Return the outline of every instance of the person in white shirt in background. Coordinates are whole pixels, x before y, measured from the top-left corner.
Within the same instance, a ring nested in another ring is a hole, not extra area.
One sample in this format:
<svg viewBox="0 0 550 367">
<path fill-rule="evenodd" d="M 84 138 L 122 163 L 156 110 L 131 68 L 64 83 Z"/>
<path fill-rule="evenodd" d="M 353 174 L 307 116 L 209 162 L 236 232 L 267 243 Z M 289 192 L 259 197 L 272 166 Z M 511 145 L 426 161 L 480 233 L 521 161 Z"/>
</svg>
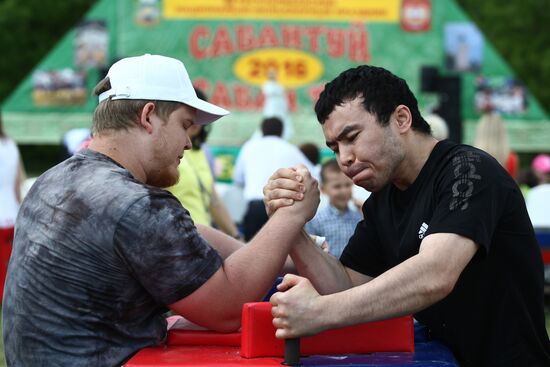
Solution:
<svg viewBox="0 0 550 367">
<path fill-rule="evenodd" d="M 548 215 L 548 209 L 550 206 L 550 184 L 549 180 L 550 174 L 550 155 L 544 154 L 539 154 L 532 160 L 531 168 L 535 175 L 539 179 L 539 184 L 528 191 L 526 198 L 527 209 L 534 228 L 540 230 L 550 230 L 550 215 Z"/>
<path fill-rule="evenodd" d="M 245 240 L 249 241 L 259 230 L 268 219 L 263 201 L 263 188 L 272 174 L 279 168 L 302 164 L 310 171 L 314 168 L 308 159 L 298 148 L 282 138 L 283 123 L 278 117 L 271 117 L 263 120 L 262 125 L 263 136 L 259 138 L 252 138 L 244 144 L 237 158 L 233 175 L 234 184 L 244 188 L 243 196 L 247 202 L 247 208 L 241 223 Z"/>
<path fill-rule="evenodd" d="M 0 300 L 2 300 L 7 266 L 11 253 L 15 221 L 22 198 L 21 187 L 25 176 L 22 162 L 18 148 L 15 142 L 4 134 L 1 116 L 0 117 Z"/>
<path fill-rule="evenodd" d="M 285 89 L 277 80 L 277 73 L 275 69 L 269 69 L 267 73 L 268 78 L 261 88 L 261 90 L 265 98 L 263 108 L 262 114 L 264 118 L 277 117 L 281 119 L 283 126 L 282 138 L 286 140 L 290 140 L 294 133 L 294 131 L 290 117 L 287 97 Z"/>
<path fill-rule="evenodd" d="M 429 124 L 432 131 L 432 135 L 435 139 L 439 141 L 447 139 L 449 136 L 449 129 L 447 124 L 445 120 L 437 114 L 431 113 L 424 117 L 425 121 Z"/>
</svg>

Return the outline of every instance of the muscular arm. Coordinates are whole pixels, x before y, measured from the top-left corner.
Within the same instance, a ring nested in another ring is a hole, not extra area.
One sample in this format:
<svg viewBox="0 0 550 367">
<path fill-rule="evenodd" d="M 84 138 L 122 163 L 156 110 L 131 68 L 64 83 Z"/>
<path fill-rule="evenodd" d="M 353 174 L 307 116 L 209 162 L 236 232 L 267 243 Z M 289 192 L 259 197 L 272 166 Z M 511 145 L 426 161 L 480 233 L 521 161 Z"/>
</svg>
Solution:
<svg viewBox="0 0 550 367">
<path fill-rule="evenodd" d="M 308 177 L 304 182 L 307 188 L 304 200 L 291 207 L 281 209 L 269 220 L 252 241 L 233 252 L 225 259 L 221 268 L 197 290 L 183 299 L 170 305 L 171 309 L 198 324 L 219 331 L 234 331 L 240 326 L 242 306 L 245 302 L 256 301 L 262 298 L 269 289 L 274 279 L 280 272 L 291 248 L 306 221 L 312 217 L 314 212 L 310 207 L 318 205 L 318 192 L 315 181 Z M 203 230 L 207 239 L 214 241 L 216 234 Z M 219 245 L 212 243 L 217 250 Z M 230 246 L 237 246 L 234 242 Z"/>
<path fill-rule="evenodd" d="M 344 324 L 352 324 L 360 321 L 365 322 L 394 317 L 417 312 L 431 305 L 447 296 L 453 289 L 459 277 L 463 270 L 476 253 L 478 246 L 472 241 L 464 237 L 454 234 L 433 234 L 425 238 L 422 243 L 419 254 L 414 256 L 364 285 L 344 292 L 340 296 L 346 300 L 340 303 L 354 305 Z M 334 303 L 335 296 L 332 300 L 327 298 L 327 302 Z M 344 318 L 340 317 L 341 323 Z"/>
<path fill-rule="evenodd" d="M 307 233 L 303 230 L 300 237 L 291 250 L 290 255 L 299 274 L 309 279 L 320 294 L 328 294 L 342 291 L 355 286 L 368 282 L 372 278 L 352 270 L 343 266 L 340 261 L 330 254 L 323 251 L 320 247 L 315 245 Z"/>
<path fill-rule="evenodd" d="M 288 291 L 274 295 L 271 302 L 277 307 L 277 313 L 290 316 L 275 317 L 274 323 L 277 328 L 277 336 L 283 338 L 316 333 L 325 329 L 390 318 L 417 312 L 446 297 L 452 290 L 461 273 L 478 249 L 478 245 L 469 239 L 458 235 L 441 233 L 429 235 L 423 240 L 419 254 L 412 257 L 365 284 L 341 292 L 323 296 L 312 294 L 305 280 L 289 278 L 289 285 L 282 284 L 279 289 Z M 314 314 L 317 318 L 307 320 L 303 319 L 305 314 Z M 308 294 L 309 299 L 304 299 L 304 294 Z"/>
</svg>

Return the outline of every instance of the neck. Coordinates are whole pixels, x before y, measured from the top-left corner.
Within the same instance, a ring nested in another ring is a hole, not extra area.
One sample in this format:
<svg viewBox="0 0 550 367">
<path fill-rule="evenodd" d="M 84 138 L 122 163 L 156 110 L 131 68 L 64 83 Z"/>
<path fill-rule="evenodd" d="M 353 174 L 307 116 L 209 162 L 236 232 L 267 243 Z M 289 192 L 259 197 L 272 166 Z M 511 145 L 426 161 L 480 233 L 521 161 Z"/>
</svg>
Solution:
<svg viewBox="0 0 550 367">
<path fill-rule="evenodd" d="M 437 143 L 436 139 L 429 135 L 425 135 L 417 133 L 413 133 L 405 143 L 405 157 L 396 170 L 401 173 L 392 181 L 394 185 L 401 190 L 406 190 L 415 181 L 424 165 L 425 165 L 432 151 Z"/>
<path fill-rule="evenodd" d="M 139 154 L 143 152 L 143 145 L 133 128 L 127 131 L 111 131 L 99 134 L 93 138 L 89 145 L 89 149 L 102 153 L 115 161 L 130 172 L 136 179 L 142 182 L 146 182 L 146 173 Z"/>
</svg>

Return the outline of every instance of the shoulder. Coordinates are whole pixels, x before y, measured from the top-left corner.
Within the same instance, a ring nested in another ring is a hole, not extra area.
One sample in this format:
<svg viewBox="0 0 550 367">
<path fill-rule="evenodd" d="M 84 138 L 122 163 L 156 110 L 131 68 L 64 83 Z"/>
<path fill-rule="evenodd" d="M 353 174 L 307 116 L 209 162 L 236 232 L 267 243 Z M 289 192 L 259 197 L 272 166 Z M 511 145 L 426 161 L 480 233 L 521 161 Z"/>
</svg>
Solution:
<svg viewBox="0 0 550 367">
<path fill-rule="evenodd" d="M 454 168 L 463 166 L 464 165 L 473 165 L 489 169 L 493 168 L 495 169 L 501 167 L 501 166 L 496 159 L 486 152 L 475 147 L 463 144 L 452 144 L 445 147 L 444 154 L 441 154 L 442 162 L 446 165 Z"/>
<path fill-rule="evenodd" d="M 170 233 L 182 230 L 188 231 L 194 228 L 194 226 L 188 211 L 183 207 L 176 197 L 166 190 L 149 186 L 144 190 L 136 190 L 126 202 L 120 206 L 126 209 L 122 212 L 117 225 L 120 228 L 131 228 L 130 232 L 135 231 L 137 225 L 141 234 L 147 234 L 152 238 L 159 236 L 166 236 Z"/>
<path fill-rule="evenodd" d="M 461 145 L 453 144 L 447 146 L 445 150 L 439 153 L 439 157 L 435 157 L 437 161 L 434 166 L 434 177 L 435 181 L 450 180 L 458 184 L 461 182 L 465 184 L 472 180 L 498 184 L 512 184 L 513 180 L 507 172 L 494 157 L 484 151 L 468 145 Z"/>
<path fill-rule="evenodd" d="M 170 209 L 173 207 L 181 208 L 181 205 L 174 195 L 167 190 L 152 186 L 137 183 L 134 188 L 130 183 L 129 188 L 129 201 L 128 201 L 134 210 L 145 211 L 159 211 L 165 209 Z"/>
</svg>

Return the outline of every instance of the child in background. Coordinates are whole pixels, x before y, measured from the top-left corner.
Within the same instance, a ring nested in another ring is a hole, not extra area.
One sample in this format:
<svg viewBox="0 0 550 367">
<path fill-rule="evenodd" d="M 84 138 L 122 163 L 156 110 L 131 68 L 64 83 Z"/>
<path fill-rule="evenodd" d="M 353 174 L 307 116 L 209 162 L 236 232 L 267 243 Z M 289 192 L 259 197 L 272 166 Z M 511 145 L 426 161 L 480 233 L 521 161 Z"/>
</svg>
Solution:
<svg viewBox="0 0 550 367">
<path fill-rule="evenodd" d="M 321 192 L 328 197 L 329 204 L 318 210 L 314 218 L 306 224 L 305 228 L 308 234 L 325 237 L 331 254 L 339 258 L 350 237 L 354 232 L 356 225 L 362 218 L 362 213 L 358 211 L 350 209 L 348 205 L 352 198 L 353 186 L 353 181 L 341 171 L 336 160 L 332 159 L 325 162 L 322 166 L 320 175 L 321 177 Z"/>
</svg>

